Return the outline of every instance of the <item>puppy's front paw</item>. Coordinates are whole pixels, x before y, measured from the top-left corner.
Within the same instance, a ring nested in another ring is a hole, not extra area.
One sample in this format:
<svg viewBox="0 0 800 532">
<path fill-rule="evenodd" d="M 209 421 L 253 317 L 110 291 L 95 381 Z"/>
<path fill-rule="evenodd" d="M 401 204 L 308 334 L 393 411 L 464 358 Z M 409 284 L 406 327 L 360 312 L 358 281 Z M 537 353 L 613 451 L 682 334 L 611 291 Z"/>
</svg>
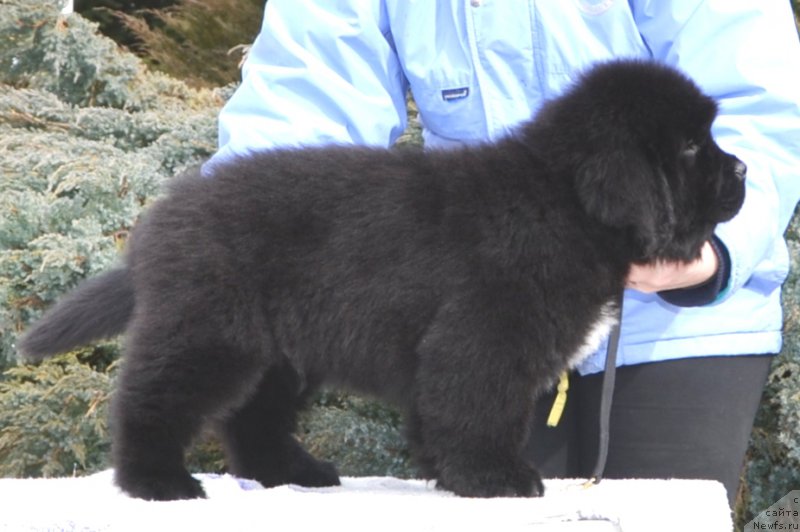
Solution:
<svg viewBox="0 0 800 532">
<path fill-rule="evenodd" d="M 477 469 L 458 471 L 448 470 L 437 480 L 437 487 L 450 491 L 460 496 L 488 498 L 495 497 L 538 497 L 544 495 L 544 487 L 541 477 L 536 469 L 527 464 L 521 464 L 516 467 L 507 469 L 503 468 Z"/>
</svg>

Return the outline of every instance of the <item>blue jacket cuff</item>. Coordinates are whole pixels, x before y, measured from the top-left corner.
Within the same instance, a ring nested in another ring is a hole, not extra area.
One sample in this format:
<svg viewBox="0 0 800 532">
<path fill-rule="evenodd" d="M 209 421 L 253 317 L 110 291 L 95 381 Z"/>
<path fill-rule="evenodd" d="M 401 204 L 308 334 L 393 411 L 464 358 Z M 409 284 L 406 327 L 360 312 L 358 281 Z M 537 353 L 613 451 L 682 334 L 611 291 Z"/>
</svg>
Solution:
<svg viewBox="0 0 800 532">
<path fill-rule="evenodd" d="M 687 288 L 662 291 L 657 293 L 663 300 L 673 305 L 684 307 L 694 307 L 706 305 L 714 302 L 722 296 L 727 288 L 731 270 L 731 261 L 729 253 L 725 245 L 714 235 L 710 243 L 718 259 L 719 266 L 715 275 L 703 284 Z"/>
</svg>

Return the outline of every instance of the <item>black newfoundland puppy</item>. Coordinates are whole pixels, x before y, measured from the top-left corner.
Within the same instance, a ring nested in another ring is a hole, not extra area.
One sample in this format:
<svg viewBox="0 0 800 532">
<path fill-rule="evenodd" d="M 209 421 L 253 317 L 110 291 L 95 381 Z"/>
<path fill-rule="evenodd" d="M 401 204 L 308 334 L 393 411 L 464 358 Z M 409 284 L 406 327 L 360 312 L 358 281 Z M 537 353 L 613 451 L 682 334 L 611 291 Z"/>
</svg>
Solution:
<svg viewBox="0 0 800 532">
<path fill-rule="evenodd" d="M 219 428 L 232 473 L 271 485 L 329 486 L 340 482 L 334 466 L 311 457 L 292 436 L 297 410 L 318 386 L 339 386 L 387 399 L 405 412 L 409 442 L 424 475 L 461 496 L 536 496 L 544 491 L 538 472 L 523 455 L 535 399 L 565 370 L 593 351 L 615 320 L 615 306 L 632 262 L 693 260 L 718 223 L 733 218 L 744 200 L 744 164 L 719 149 L 709 131 L 717 106 L 693 82 L 671 69 L 649 63 L 623 61 L 596 66 L 513 135 L 493 145 L 443 152 L 337 147 L 264 151 L 218 166 L 209 179 L 196 174 L 174 180 L 167 195 L 149 209 L 132 234 L 125 264 L 78 287 L 31 328 L 18 347 L 32 362 L 99 338 L 126 332 L 125 360 L 113 400 L 113 457 L 118 485 L 131 496 L 164 500 L 203 497 L 203 489 L 184 467 L 183 452 L 205 423 Z"/>
</svg>

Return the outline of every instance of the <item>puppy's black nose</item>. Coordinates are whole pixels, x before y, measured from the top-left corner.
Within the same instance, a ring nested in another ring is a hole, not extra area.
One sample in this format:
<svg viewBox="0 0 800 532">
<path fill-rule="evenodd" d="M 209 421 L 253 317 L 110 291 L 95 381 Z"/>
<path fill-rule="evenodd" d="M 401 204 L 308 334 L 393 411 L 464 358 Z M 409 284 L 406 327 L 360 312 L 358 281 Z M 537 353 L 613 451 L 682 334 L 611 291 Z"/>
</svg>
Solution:
<svg viewBox="0 0 800 532">
<path fill-rule="evenodd" d="M 734 173 L 737 178 L 742 181 L 745 180 L 747 172 L 747 168 L 746 164 L 739 160 L 738 159 L 734 165 Z"/>
</svg>

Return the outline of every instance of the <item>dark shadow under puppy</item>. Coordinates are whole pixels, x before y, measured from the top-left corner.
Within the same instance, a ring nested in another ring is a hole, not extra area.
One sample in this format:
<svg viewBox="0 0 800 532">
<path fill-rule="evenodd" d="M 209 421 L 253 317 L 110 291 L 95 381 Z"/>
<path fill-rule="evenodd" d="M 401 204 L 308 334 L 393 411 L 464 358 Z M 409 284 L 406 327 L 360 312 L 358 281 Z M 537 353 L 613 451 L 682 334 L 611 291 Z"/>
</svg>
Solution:
<svg viewBox="0 0 800 532">
<path fill-rule="evenodd" d="M 493 145 L 434 153 L 349 147 L 272 150 L 215 165 L 209 178 L 193 174 L 176 179 L 135 228 L 123 266 L 77 287 L 28 331 L 19 348 L 32 361 L 123 330 L 127 334 L 125 358 L 112 406 L 113 452 L 117 484 L 130 495 L 147 499 L 182 499 L 204 495 L 183 464 L 185 449 L 206 423 L 221 431 L 231 471 L 270 486 L 287 483 L 318 487 L 339 483 L 335 468 L 310 456 L 292 436 L 297 411 L 318 385 L 339 386 L 386 399 L 405 412 L 412 451 L 425 472 L 440 487 L 464 496 L 535 496 L 544 492 L 540 477 L 523 455 L 535 399 L 560 373 L 593 352 L 616 319 L 615 303 L 632 262 L 695 259 L 717 223 L 734 217 L 744 198 L 744 165 L 718 148 L 709 132 L 717 107 L 690 80 L 663 66 L 637 62 L 616 62 L 597 66 L 510 137 Z"/>
</svg>

